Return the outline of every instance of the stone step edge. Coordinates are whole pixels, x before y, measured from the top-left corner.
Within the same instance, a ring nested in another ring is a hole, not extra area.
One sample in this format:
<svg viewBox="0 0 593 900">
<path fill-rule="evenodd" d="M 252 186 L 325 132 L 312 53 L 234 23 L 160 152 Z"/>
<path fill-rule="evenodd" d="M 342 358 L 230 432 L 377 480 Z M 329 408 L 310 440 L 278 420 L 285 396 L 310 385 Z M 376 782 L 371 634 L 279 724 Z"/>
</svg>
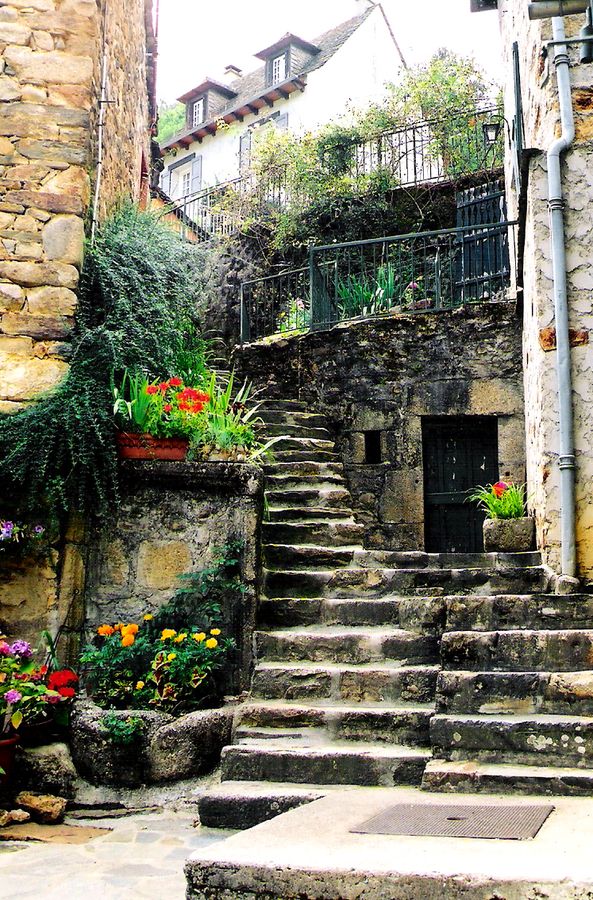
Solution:
<svg viewBox="0 0 593 900">
<path fill-rule="evenodd" d="M 463 725 L 468 725 L 473 723 L 477 725 L 486 724 L 493 727 L 497 725 L 512 726 L 533 725 L 557 727 L 566 726 L 567 731 L 573 728 L 589 726 L 593 730 L 593 716 L 573 716 L 566 714 L 535 713 L 531 714 L 483 714 L 479 713 L 473 714 L 452 713 L 448 714 L 437 713 L 433 717 L 433 722 L 446 721 L 451 724 L 458 722 Z"/>
<path fill-rule="evenodd" d="M 553 795 L 554 783 L 565 783 L 567 787 L 584 787 L 593 795 L 593 770 L 580 768 L 527 765 L 519 763 L 496 763 L 477 761 L 446 761 L 432 758 L 426 765 L 421 787 L 424 791 L 452 793 L 462 790 L 472 792 L 486 790 L 490 793 L 531 793 L 530 787 L 545 789 L 545 793 Z M 529 779 L 532 785 L 520 783 L 522 778 Z M 443 780 L 438 783 L 430 782 L 436 776 Z M 491 789 L 486 789 L 483 783 L 490 781 Z M 446 779 L 451 779 L 449 784 Z"/>
<path fill-rule="evenodd" d="M 342 758 L 350 758 L 363 757 L 367 759 L 381 759 L 392 758 L 396 760 L 415 759 L 429 759 L 433 757 L 429 747 L 422 747 L 383 743 L 375 745 L 369 742 L 353 741 L 348 740 L 343 743 L 332 741 L 319 745 L 309 747 L 284 745 L 271 747 L 267 741 L 251 740 L 249 744 L 229 744 L 222 748 L 221 757 L 222 761 L 230 754 L 239 752 L 241 755 L 258 754 L 280 756 L 290 756 L 313 759 L 324 759 L 329 757 Z"/>
<path fill-rule="evenodd" d="M 258 710 L 303 713 L 312 712 L 338 716 L 345 715 L 363 715 L 369 713 L 396 715 L 424 715 L 431 718 L 434 714 L 434 703 L 418 704 L 394 704 L 390 702 L 365 703 L 355 704 L 338 701 L 313 700 L 309 702 L 295 701 L 283 699 L 266 699 L 252 698 L 245 701 L 237 710 L 235 714 L 236 719 Z"/>
</svg>

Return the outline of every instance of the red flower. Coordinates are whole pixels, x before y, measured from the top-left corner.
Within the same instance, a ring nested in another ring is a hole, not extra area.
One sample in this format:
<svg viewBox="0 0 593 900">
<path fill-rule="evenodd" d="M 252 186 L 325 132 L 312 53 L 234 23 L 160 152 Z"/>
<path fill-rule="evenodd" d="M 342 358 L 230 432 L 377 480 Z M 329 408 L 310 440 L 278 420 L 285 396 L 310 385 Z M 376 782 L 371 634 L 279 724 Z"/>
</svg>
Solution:
<svg viewBox="0 0 593 900">
<path fill-rule="evenodd" d="M 48 679 L 48 689 L 60 691 L 64 688 L 70 689 L 70 686 L 77 683 L 79 679 L 75 672 L 70 669 L 63 669 L 51 673 Z"/>
<path fill-rule="evenodd" d="M 74 688 L 65 686 L 66 687 L 61 687 L 57 689 L 59 694 L 64 698 L 70 698 L 74 697 L 76 692 Z"/>
<path fill-rule="evenodd" d="M 179 403 L 179 409 L 182 411 L 190 411 L 190 405 L 182 400 Z"/>
<path fill-rule="evenodd" d="M 191 403 L 190 410 L 192 413 L 196 414 L 202 411 L 204 407 L 204 404 L 200 402 L 197 402 L 192 404 Z"/>
<path fill-rule="evenodd" d="M 500 498 L 508 488 L 508 486 L 505 482 L 499 481 L 492 485 L 492 493 L 496 496 L 494 497 Z"/>
<path fill-rule="evenodd" d="M 170 382 L 163 382 L 158 385 L 158 389 L 163 393 L 164 393 L 168 390 L 170 386 Z"/>
<path fill-rule="evenodd" d="M 181 379 L 176 377 L 174 377 L 169 380 L 169 385 L 172 387 L 180 387 L 184 384 L 183 383 Z"/>
<path fill-rule="evenodd" d="M 146 388 L 146 394 L 151 395 L 157 394 L 159 389 L 156 385 L 148 385 Z"/>
<path fill-rule="evenodd" d="M 171 412 L 172 408 L 171 404 L 168 403 L 163 406 L 164 412 L 168 413 Z"/>
<path fill-rule="evenodd" d="M 206 393 L 202 392 L 198 392 L 196 399 L 204 403 L 209 402 L 210 398 L 210 395 Z"/>
</svg>

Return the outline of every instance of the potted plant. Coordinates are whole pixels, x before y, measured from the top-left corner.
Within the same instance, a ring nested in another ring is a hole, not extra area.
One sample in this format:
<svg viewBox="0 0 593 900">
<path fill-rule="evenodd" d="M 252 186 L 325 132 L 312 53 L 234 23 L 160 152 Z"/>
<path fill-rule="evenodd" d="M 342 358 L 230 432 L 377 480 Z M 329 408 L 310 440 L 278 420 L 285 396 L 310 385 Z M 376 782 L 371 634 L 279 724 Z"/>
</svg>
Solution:
<svg viewBox="0 0 593 900">
<path fill-rule="evenodd" d="M 477 488 L 469 499 L 477 502 L 486 515 L 483 527 L 485 552 L 526 552 L 534 548 L 535 524 L 533 518 L 525 515 L 525 486 L 499 481 L 491 485 Z"/>
<path fill-rule="evenodd" d="M 199 389 L 185 386 L 181 378 L 172 377 L 166 381 L 148 381 L 141 373 L 131 374 L 126 371 L 119 387 L 113 387 L 114 403 L 114 413 L 119 429 L 116 436 L 120 457 L 130 459 L 184 460 L 186 456 L 190 437 L 196 427 L 196 420 L 210 398 L 208 394 Z"/>
</svg>

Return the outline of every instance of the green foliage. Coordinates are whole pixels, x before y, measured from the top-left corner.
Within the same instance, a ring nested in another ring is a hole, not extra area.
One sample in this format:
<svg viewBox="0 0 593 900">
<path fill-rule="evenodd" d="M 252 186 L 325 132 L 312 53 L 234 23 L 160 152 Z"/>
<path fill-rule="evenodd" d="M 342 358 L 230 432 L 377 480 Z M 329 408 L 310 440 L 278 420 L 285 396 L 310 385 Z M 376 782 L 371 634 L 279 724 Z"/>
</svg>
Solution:
<svg viewBox="0 0 593 900">
<path fill-rule="evenodd" d="M 45 503 L 56 515 L 71 508 L 106 515 L 118 498 L 118 472 L 113 423 L 111 391 L 113 372 L 119 377 L 126 369 L 145 372 L 147 376 L 173 374 L 179 353 L 187 353 L 186 330 L 192 327 L 196 298 L 201 288 L 204 265 L 203 252 L 185 243 L 154 215 L 127 203 L 115 211 L 98 232 L 94 245 L 87 247 L 80 288 L 80 302 L 68 373 L 55 390 L 14 415 L 0 417 L 0 477 L 15 493 L 22 494 L 25 508 L 37 509 Z"/>
<path fill-rule="evenodd" d="M 145 731 L 145 724 L 143 720 L 136 716 L 129 716 L 125 718 L 120 717 L 114 714 L 109 714 L 101 719 L 100 727 L 109 741 L 115 745 L 120 746 L 130 746 L 136 743 Z"/>
<path fill-rule="evenodd" d="M 482 486 L 477 488 L 468 499 L 477 503 L 486 514 L 487 518 L 496 519 L 511 519 L 520 518 L 525 515 L 525 485 L 507 484 L 503 482 L 498 482 L 493 485 Z"/>
<path fill-rule="evenodd" d="M 265 452 L 272 442 L 264 444 L 258 439 L 256 427 L 261 421 L 256 416 L 259 405 L 250 403 L 251 385 L 245 382 L 235 394 L 233 373 L 226 384 L 219 384 L 214 371 L 206 388 L 210 398 L 205 407 L 204 414 L 196 417 L 195 427 L 190 437 L 190 450 L 192 455 L 207 458 L 213 453 L 224 452 L 231 458 L 253 459 Z"/>
<path fill-rule="evenodd" d="M 184 105 L 180 103 L 169 104 L 161 103 L 159 107 L 159 111 L 157 141 L 161 144 L 165 142 L 175 134 L 184 130 L 186 122 L 186 109 Z"/>
</svg>

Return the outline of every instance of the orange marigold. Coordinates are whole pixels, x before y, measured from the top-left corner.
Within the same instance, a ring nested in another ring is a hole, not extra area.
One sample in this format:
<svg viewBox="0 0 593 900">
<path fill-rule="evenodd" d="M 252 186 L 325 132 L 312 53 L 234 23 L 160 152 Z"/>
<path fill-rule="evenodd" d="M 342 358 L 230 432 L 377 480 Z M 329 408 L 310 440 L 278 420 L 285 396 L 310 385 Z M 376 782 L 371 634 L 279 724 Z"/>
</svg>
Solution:
<svg viewBox="0 0 593 900">
<path fill-rule="evenodd" d="M 127 647 L 133 645 L 135 641 L 135 636 L 131 634 L 127 634 L 122 637 L 121 644 L 123 647 Z"/>
<path fill-rule="evenodd" d="M 139 627 L 136 623 L 130 623 L 122 627 L 121 632 L 122 636 L 130 634 L 134 636 L 138 633 Z"/>
<path fill-rule="evenodd" d="M 115 629 L 110 625 L 104 624 L 97 629 L 97 633 L 102 636 L 110 636 L 114 633 Z"/>
</svg>

